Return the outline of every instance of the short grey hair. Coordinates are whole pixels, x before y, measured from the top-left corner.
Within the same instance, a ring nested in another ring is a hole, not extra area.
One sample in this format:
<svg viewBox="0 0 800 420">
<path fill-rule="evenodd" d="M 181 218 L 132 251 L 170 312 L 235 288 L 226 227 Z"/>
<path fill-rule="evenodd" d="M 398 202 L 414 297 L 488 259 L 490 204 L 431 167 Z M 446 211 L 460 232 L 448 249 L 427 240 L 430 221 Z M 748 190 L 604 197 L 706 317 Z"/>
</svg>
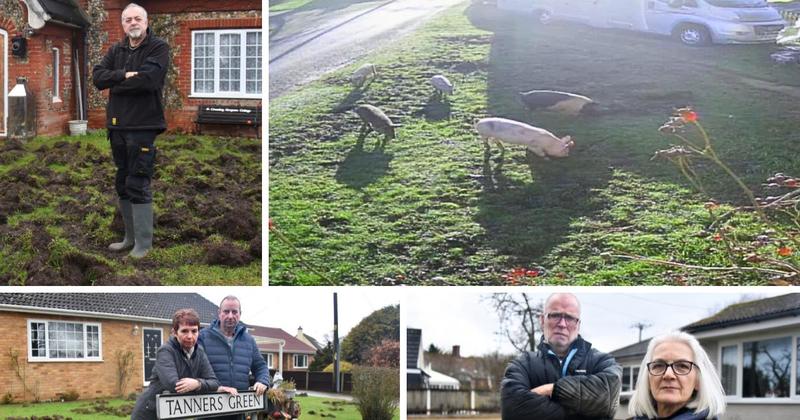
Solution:
<svg viewBox="0 0 800 420">
<path fill-rule="evenodd" d="M 122 10 L 121 15 L 121 20 L 123 19 L 122 15 L 123 15 L 125 11 L 131 8 L 138 8 L 142 10 L 144 17 L 145 20 L 149 19 L 148 18 L 147 11 L 141 6 L 135 3 L 130 3 Z"/>
<path fill-rule="evenodd" d="M 673 331 L 651 339 L 645 356 L 641 364 L 635 390 L 628 407 L 629 414 L 633 416 L 644 416 L 648 418 L 658 418 L 654 400 L 651 393 L 647 363 L 652 361 L 654 350 L 658 345 L 668 342 L 675 342 L 687 344 L 692 350 L 694 357 L 694 362 L 698 367 L 697 379 L 699 384 L 698 390 L 692 399 L 687 403 L 687 407 L 694 409 L 697 413 L 708 410 L 707 419 L 718 417 L 724 413 L 726 406 L 724 390 L 715 368 L 705 351 L 694 336 L 680 331 Z"/>
<path fill-rule="evenodd" d="M 578 309 L 579 317 L 581 313 L 581 305 L 579 300 L 576 295 L 570 293 L 566 293 L 562 292 L 560 293 L 553 293 L 547 297 L 543 305 L 542 310 L 543 311 L 542 316 L 544 316 L 544 313 L 547 309 L 549 302 L 553 299 L 558 296 L 568 296 L 574 299 L 577 305 Z"/>
<path fill-rule="evenodd" d="M 232 295 L 228 295 L 222 299 L 219 306 L 219 310 L 221 310 L 221 308 L 225 301 L 236 301 L 239 307 L 239 313 L 240 315 L 242 311 L 241 307 L 241 303 L 239 299 L 236 296 Z"/>
</svg>

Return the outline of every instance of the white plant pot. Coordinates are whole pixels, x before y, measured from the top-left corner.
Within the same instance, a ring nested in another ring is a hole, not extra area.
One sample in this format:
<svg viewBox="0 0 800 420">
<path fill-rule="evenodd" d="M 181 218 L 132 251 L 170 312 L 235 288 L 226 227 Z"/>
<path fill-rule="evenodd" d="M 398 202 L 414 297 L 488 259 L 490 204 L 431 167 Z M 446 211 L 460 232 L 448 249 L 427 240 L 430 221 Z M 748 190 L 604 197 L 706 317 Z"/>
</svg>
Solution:
<svg viewBox="0 0 800 420">
<path fill-rule="evenodd" d="M 68 120 L 70 136 L 74 136 L 85 135 L 87 130 L 88 120 Z"/>
</svg>

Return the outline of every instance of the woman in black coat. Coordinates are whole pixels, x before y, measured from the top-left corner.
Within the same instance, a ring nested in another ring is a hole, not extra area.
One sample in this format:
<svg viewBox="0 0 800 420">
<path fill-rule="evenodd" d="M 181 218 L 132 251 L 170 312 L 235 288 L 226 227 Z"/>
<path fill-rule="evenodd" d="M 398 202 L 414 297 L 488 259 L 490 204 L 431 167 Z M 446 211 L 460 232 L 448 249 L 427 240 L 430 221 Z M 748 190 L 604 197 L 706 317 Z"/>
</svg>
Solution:
<svg viewBox="0 0 800 420">
<path fill-rule="evenodd" d="M 150 383 L 138 398 L 131 416 L 131 420 L 157 420 L 156 407 L 156 396 L 164 392 L 179 393 L 199 392 L 204 393 L 218 391 L 219 383 L 203 349 L 197 345 L 197 341 L 200 323 L 198 314 L 192 309 L 181 309 L 174 314 L 172 324 L 172 335 L 168 341 L 158 349 L 156 363 L 149 379 Z"/>
<path fill-rule="evenodd" d="M 677 420 L 715 420 L 724 413 L 726 403 L 723 387 L 713 365 L 704 350 L 692 335 L 682 332 L 673 332 L 651 339 L 647 352 L 642 362 L 635 392 L 631 399 L 628 409 L 634 420 L 668 419 Z"/>
</svg>

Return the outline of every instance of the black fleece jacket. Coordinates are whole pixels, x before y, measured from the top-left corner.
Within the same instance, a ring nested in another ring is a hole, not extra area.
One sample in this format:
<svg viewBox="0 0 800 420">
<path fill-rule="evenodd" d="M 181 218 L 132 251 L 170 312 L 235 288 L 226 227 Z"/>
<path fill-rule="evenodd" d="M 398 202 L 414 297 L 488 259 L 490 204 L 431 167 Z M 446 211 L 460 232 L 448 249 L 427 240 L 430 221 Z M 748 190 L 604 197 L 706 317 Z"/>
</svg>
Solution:
<svg viewBox="0 0 800 420">
<path fill-rule="evenodd" d="M 591 348 L 591 344 L 579 336 L 571 347 L 577 349 L 567 368 L 567 376 L 562 376 L 561 361 L 553 354 L 549 354 L 550 346 L 542 339 L 537 351 L 524 353 L 509 364 L 502 382 L 501 391 L 502 420 L 521 420 L 526 419 L 549 420 L 613 419 L 617 407 L 621 385 L 621 368 L 610 355 Z M 551 398 L 533 393 L 530 389 L 549 383 L 555 383 Z"/>
<path fill-rule="evenodd" d="M 106 110 L 107 128 L 111 130 L 151 130 L 162 132 L 166 129 L 166 124 L 162 102 L 163 88 L 170 57 L 169 46 L 166 42 L 152 34 L 148 27 L 146 38 L 134 49 L 130 49 L 128 37 L 112 46 L 99 64 L 94 66 L 92 74 L 93 83 L 98 90 L 111 89 Z M 139 72 L 136 76 L 125 79 L 125 72 Z"/>
</svg>

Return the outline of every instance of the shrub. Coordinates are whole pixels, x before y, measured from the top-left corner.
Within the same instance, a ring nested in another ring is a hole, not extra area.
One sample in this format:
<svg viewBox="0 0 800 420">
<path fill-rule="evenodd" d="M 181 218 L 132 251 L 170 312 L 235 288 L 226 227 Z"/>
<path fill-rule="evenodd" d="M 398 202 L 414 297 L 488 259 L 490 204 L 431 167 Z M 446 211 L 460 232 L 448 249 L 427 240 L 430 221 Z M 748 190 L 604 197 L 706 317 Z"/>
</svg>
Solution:
<svg viewBox="0 0 800 420">
<path fill-rule="evenodd" d="M 79 394 L 76 390 L 72 389 L 60 394 L 60 397 L 62 401 L 67 402 L 75 401 L 79 399 Z"/>
<path fill-rule="evenodd" d="M 348 373 L 352 371 L 353 365 L 350 363 L 346 361 L 340 361 L 340 372 L 343 373 Z M 327 372 L 331 373 L 334 371 L 334 367 L 333 363 L 329 363 L 323 370 L 323 372 Z"/>
<path fill-rule="evenodd" d="M 353 396 L 359 412 L 364 419 L 377 420 L 391 420 L 399 402 L 399 370 L 390 368 L 355 366 L 352 373 L 353 387 Z"/>
<path fill-rule="evenodd" d="M 0 397 L 0 405 L 3 405 L 12 404 L 14 400 L 14 395 L 10 393 L 12 392 L 6 392 L 6 393 L 1 396 L 3 397 Z"/>
<path fill-rule="evenodd" d="M 400 363 L 400 341 L 385 339 L 380 343 L 369 350 L 368 365 L 373 366 L 386 367 L 399 369 Z"/>
</svg>

